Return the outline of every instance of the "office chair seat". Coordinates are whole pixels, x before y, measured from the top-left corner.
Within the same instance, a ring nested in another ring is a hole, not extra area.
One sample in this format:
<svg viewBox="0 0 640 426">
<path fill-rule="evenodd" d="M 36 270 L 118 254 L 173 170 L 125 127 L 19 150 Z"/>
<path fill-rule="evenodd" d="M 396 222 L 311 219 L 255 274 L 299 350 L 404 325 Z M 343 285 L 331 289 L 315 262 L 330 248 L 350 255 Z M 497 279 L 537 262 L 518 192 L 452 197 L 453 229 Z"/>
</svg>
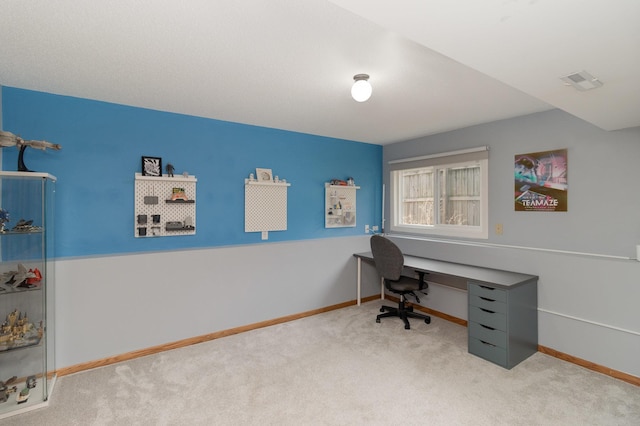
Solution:
<svg viewBox="0 0 640 426">
<path fill-rule="evenodd" d="M 402 275 L 404 264 L 404 258 L 400 249 L 390 240 L 380 235 L 373 235 L 370 240 L 370 243 L 376 269 L 384 281 L 385 288 L 391 292 L 399 295 L 399 302 L 398 307 L 382 306 L 379 312 L 384 312 L 376 317 L 376 322 L 380 323 L 381 318 L 396 316 L 401 318 L 405 325 L 405 329 L 410 329 L 409 317 L 414 318 L 423 319 L 428 325 L 431 320 L 430 316 L 413 312 L 413 307 L 406 307 L 406 295 L 413 295 L 419 303 L 417 292 L 423 292 L 429 286 L 424 279 L 424 272 L 418 272 L 420 278 L 416 279 Z"/>
</svg>

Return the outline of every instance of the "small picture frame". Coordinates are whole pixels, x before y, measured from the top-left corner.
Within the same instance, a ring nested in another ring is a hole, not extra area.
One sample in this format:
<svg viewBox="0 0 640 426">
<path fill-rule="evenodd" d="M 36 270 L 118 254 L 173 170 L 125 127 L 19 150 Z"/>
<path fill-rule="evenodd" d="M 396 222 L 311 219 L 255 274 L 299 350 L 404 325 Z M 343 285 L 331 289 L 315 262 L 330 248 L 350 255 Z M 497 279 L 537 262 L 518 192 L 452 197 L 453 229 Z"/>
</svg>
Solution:
<svg viewBox="0 0 640 426">
<path fill-rule="evenodd" d="M 158 157 L 154 157 L 142 156 L 141 160 L 142 170 L 142 175 L 147 176 L 162 177 L 162 159 Z"/>
<path fill-rule="evenodd" d="M 273 176 L 272 171 L 271 169 L 257 168 L 256 169 L 256 177 L 258 182 L 273 182 Z"/>
</svg>

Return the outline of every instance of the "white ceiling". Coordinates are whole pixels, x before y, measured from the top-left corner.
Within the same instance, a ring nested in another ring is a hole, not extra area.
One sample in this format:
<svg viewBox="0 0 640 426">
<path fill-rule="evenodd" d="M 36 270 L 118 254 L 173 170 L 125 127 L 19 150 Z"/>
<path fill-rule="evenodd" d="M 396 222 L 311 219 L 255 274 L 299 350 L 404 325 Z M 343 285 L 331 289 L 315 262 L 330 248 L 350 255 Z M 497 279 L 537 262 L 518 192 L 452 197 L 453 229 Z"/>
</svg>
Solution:
<svg viewBox="0 0 640 426">
<path fill-rule="evenodd" d="M 640 126 L 640 8 L 639 0 L 403 0 L 399 2 L 376 0 L 195 0 L 180 2 L 165 0 L 3 0 L 0 4 L 0 85 L 34 90 L 319 135 L 380 144 L 390 143 L 557 107 L 607 130 Z M 564 85 L 558 77 L 585 69 L 602 80 L 604 87 L 582 93 Z M 357 103 L 350 98 L 350 87 L 356 73 L 370 73 L 374 92 L 368 103 Z M 22 129 L 5 129 L 19 134 Z"/>
</svg>

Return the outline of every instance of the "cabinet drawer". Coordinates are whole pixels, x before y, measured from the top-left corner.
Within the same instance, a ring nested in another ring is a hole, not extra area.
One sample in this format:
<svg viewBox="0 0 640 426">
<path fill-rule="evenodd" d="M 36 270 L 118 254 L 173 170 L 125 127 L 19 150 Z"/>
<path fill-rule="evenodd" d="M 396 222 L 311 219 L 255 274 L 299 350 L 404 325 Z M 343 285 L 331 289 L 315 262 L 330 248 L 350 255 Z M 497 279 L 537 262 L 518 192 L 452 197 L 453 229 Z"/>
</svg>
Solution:
<svg viewBox="0 0 640 426">
<path fill-rule="evenodd" d="M 470 282 L 468 285 L 468 291 L 470 295 L 474 295 L 497 301 L 506 302 L 507 298 L 506 295 L 506 291 L 501 289 L 491 287 Z"/>
<path fill-rule="evenodd" d="M 503 367 L 506 367 L 507 363 L 507 354 L 506 349 L 496 346 L 482 340 L 470 337 L 469 340 L 469 345 L 468 349 L 469 353 L 473 354 Z"/>
<path fill-rule="evenodd" d="M 469 321 L 471 321 L 504 331 L 506 331 L 506 315 L 502 313 L 492 311 L 474 306 L 469 306 Z"/>
<path fill-rule="evenodd" d="M 468 322 L 468 329 L 469 337 L 476 338 L 478 339 L 505 349 L 507 348 L 507 340 L 505 331 L 500 330 L 484 325 L 474 322 Z"/>
<path fill-rule="evenodd" d="M 483 297 L 475 295 L 469 295 L 469 305 L 474 306 L 485 309 L 491 311 L 506 314 L 506 303 Z"/>
</svg>

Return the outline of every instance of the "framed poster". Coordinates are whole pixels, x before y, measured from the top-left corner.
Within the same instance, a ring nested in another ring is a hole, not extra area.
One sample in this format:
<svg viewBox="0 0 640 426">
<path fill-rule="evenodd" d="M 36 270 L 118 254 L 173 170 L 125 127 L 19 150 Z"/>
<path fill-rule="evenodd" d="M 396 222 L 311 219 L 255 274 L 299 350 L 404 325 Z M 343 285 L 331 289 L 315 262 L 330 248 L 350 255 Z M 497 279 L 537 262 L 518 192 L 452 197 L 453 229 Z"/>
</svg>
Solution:
<svg viewBox="0 0 640 426">
<path fill-rule="evenodd" d="M 157 157 L 152 157 L 142 156 L 142 176 L 151 176 L 162 177 L 162 162 L 161 158 Z"/>
<path fill-rule="evenodd" d="M 567 212 L 568 181 L 567 176 L 567 149 L 548 151 L 516 155 L 514 164 L 515 200 L 515 211 L 524 211 Z"/>
</svg>

